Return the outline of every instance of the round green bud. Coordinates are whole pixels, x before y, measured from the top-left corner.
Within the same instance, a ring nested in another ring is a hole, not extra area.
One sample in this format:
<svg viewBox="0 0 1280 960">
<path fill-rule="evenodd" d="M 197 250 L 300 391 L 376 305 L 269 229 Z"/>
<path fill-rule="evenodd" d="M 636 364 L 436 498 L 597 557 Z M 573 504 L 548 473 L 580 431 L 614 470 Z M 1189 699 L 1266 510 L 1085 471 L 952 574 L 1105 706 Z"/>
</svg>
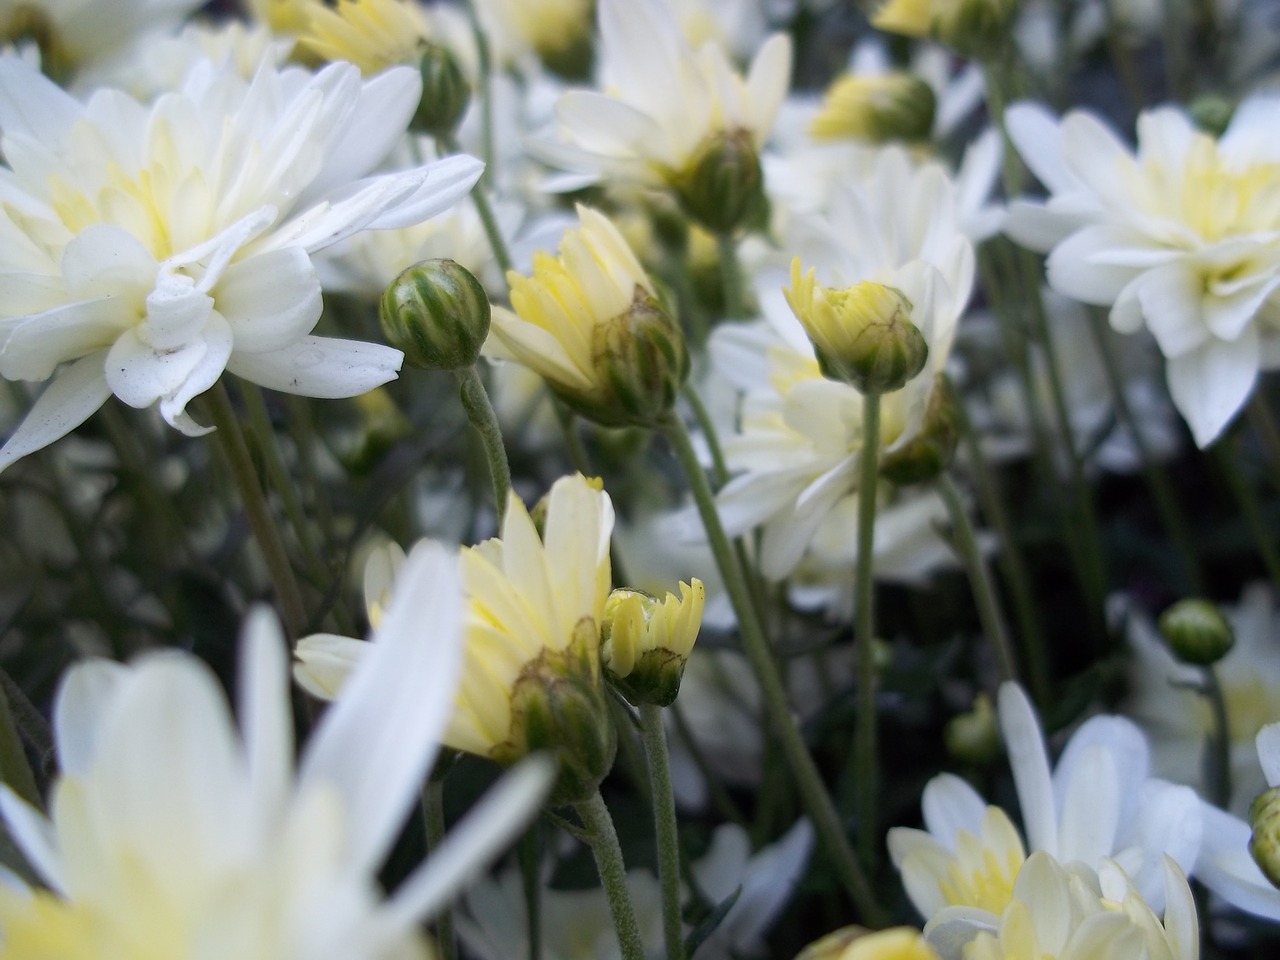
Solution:
<svg viewBox="0 0 1280 960">
<path fill-rule="evenodd" d="M 1280 888 L 1280 787 L 1273 787 L 1256 797 L 1250 809 L 1250 820 L 1253 830 L 1249 843 L 1249 852 L 1257 865 L 1273 886 Z"/>
<path fill-rule="evenodd" d="M 455 370 L 474 366 L 489 330 L 491 310 L 485 289 L 470 272 L 452 259 L 436 259 L 421 262 L 406 269 L 384 291 L 379 304 L 379 319 L 384 336 L 389 344 L 403 351 L 407 364 L 424 369 Z"/>
<path fill-rule="evenodd" d="M 412 131 L 438 138 L 452 136 L 464 114 L 471 98 L 470 84 L 450 49 L 438 44 L 428 42 L 423 49 L 419 61 L 419 69 L 422 81 L 422 95 L 409 127 Z"/>
<path fill-rule="evenodd" d="M 926 482 L 939 476 L 952 463 L 959 436 L 959 424 L 954 397 L 945 379 L 939 375 L 935 382 L 929 398 L 920 432 L 906 444 L 884 455 L 880 465 L 880 476 L 895 484 L 904 485 Z"/>
<path fill-rule="evenodd" d="M 1229 124 L 1235 110 L 1236 104 L 1223 96 L 1215 94 L 1206 94 L 1193 99 L 1187 108 L 1195 125 L 1215 138 L 1221 136 Z"/>
<path fill-rule="evenodd" d="M 960 760 L 977 765 L 983 765 L 993 761 L 1000 751 L 1001 745 L 997 718 L 990 697 L 981 692 L 975 699 L 972 711 L 956 716 L 949 721 L 944 732 L 944 742 L 949 753 Z"/>
<path fill-rule="evenodd" d="M 766 207 L 762 171 L 759 156 L 750 133 L 744 130 L 718 132 L 704 139 L 685 168 L 671 179 L 682 206 L 693 220 L 714 234 L 729 234 L 756 221 Z"/>
<path fill-rule="evenodd" d="M 1178 658 L 1187 663 L 1206 666 L 1216 663 L 1230 651 L 1234 643 L 1234 631 L 1215 603 L 1203 599 L 1190 598 L 1175 603 L 1160 616 L 1158 623 L 1160 631 Z"/>
</svg>

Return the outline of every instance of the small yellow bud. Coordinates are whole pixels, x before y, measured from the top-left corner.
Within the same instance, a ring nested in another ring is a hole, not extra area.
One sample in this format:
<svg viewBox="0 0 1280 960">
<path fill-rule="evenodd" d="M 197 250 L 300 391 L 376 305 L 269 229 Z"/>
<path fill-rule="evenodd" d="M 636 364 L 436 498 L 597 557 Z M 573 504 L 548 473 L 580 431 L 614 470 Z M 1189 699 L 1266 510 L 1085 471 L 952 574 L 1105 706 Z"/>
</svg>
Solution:
<svg viewBox="0 0 1280 960">
<path fill-rule="evenodd" d="M 935 39 L 966 57 L 984 57 L 999 50 L 1007 40 L 1008 29 L 1019 0 L 886 0 L 871 17 L 872 26 L 883 31 L 917 37 Z"/>
<path fill-rule="evenodd" d="M 623 589 L 614 590 L 606 603 L 601 653 L 606 675 L 630 703 L 668 706 L 676 699 L 686 662 L 699 631 L 705 599 L 705 586 L 695 577 L 690 583 L 681 582 L 679 599 L 669 592 L 662 601 L 641 592 Z"/>
<path fill-rule="evenodd" d="M 814 942 L 797 955 L 796 960 L 940 960 L 939 956 L 920 931 L 909 927 L 898 927 L 872 932 L 858 926 L 849 926 L 838 930 Z"/>
<path fill-rule="evenodd" d="M 1177 657 L 1187 663 L 1208 666 L 1217 662 L 1228 653 L 1234 644 L 1234 633 L 1231 626 L 1215 604 L 1207 600 L 1196 598 L 1189 598 L 1176 603 L 1164 611 L 1158 622 L 1159 629 Z"/>
<path fill-rule="evenodd" d="M 1256 797 L 1250 809 L 1250 819 L 1253 830 L 1249 843 L 1249 852 L 1257 865 L 1273 886 L 1280 888 L 1280 787 L 1273 787 Z"/>
<path fill-rule="evenodd" d="M 744 130 L 718 132 L 708 136 L 695 151 L 684 170 L 673 174 L 671 182 L 684 209 L 693 220 L 715 234 L 730 234 L 761 219 L 768 207 L 763 187 L 763 172 L 751 132 Z"/>
<path fill-rule="evenodd" d="M 445 370 L 463 369 L 474 365 L 489 331 L 491 310 L 487 295 L 480 283 L 470 272 L 453 260 L 437 259 L 420 262 L 406 269 L 388 286 L 379 303 L 379 320 L 387 342 L 405 353 L 406 363 L 419 368 Z"/>
<path fill-rule="evenodd" d="M 866 280 L 843 290 L 825 288 L 816 283 L 814 269 L 801 276 L 799 258 L 792 261 L 791 289 L 784 291 L 787 301 L 813 343 L 820 366 L 826 376 L 850 383 L 863 394 L 886 394 L 900 389 L 923 369 L 928 355 L 928 344 L 911 319 L 912 304 L 898 289 Z"/>
<path fill-rule="evenodd" d="M 422 94 L 410 126 L 413 131 L 427 134 L 437 139 L 451 136 L 464 115 L 471 96 L 470 85 L 452 52 L 440 44 L 427 43 L 421 53 L 418 66 L 422 81 Z"/>
<path fill-rule="evenodd" d="M 920 431 L 915 437 L 901 447 L 885 454 L 880 463 L 880 475 L 894 484 L 905 485 L 926 482 L 938 476 L 951 464 L 959 438 L 959 424 L 954 397 L 945 379 L 938 376 L 930 394 Z"/>
<path fill-rule="evenodd" d="M 975 699 L 971 712 L 955 716 L 945 727 L 944 740 L 948 751 L 952 756 L 969 763 L 981 765 L 991 761 L 1000 753 L 1001 743 L 996 715 L 990 697 L 981 692 Z"/>
<path fill-rule="evenodd" d="M 917 75 L 902 70 L 876 75 L 847 74 L 839 78 L 828 88 L 821 109 L 811 122 L 810 133 L 816 139 L 825 140 L 851 138 L 880 142 L 895 140 L 918 141 L 927 140 L 931 134 L 936 110 L 936 97 L 931 87 Z"/>
</svg>

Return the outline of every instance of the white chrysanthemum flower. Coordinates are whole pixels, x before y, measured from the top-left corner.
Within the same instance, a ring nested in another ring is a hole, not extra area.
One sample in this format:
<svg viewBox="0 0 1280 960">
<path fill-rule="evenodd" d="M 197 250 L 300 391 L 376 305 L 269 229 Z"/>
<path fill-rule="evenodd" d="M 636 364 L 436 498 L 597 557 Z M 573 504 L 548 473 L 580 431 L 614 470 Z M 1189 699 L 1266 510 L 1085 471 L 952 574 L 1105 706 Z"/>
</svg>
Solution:
<svg viewBox="0 0 1280 960">
<path fill-rule="evenodd" d="M 365 82 L 349 64 L 334 64 L 316 74 L 262 65 L 250 82 L 212 66 L 192 71 L 181 89 L 145 106 L 116 91 L 101 90 L 82 105 L 19 61 L 0 60 L 0 107 L 7 199 L 0 217 L 0 273 L 6 292 L 0 324 L 0 374 L 9 379 L 53 380 L 0 452 L 0 468 L 68 433 L 113 394 L 135 408 L 156 405 L 168 423 L 192 435 L 204 432 L 185 411 L 189 400 L 212 387 L 225 370 L 272 389 L 316 397 L 352 397 L 396 377 L 401 353 L 381 345 L 309 336 L 321 313 L 321 291 L 310 254 L 362 230 L 398 227 L 428 219 L 463 196 L 479 175 L 481 162 L 463 155 L 397 173 L 369 175 L 399 140 L 419 98 L 420 78 L 412 68 L 393 69 Z"/>
<path fill-rule="evenodd" d="M 1160 877 L 1163 920 L 1116 863 L 1104 859 L 1096 872 L 1085 864 L 1063 862 L 1042 851 L 1032 854 L 1017 879 L 1010 901 L 998 914 L 950 907 L 926 926 L 925 935 L 944 960 L 1190 960 L 1199 960 L 1199 923 L 1195 903 L 1184 874 L 1170 858 L 1163 858 Z"/>
<path fill-rule="evenodd" d="M 418 924 L 444 903 L 475 868 L 507 843 L 538 806 L 551 783 L 550 765 L 539 761 L 515 773 L 385 902 L 378 891 L 376 871 L 412 809 L 449 712 L 461 656 L 460 593 L 455 559 L 436 547 L 410 556 L 403 575 L 410 585 L 387 612 L 378 644 L 306 744 L 295 772 L 286 646 L 271 616 L 256 612 L 245 629 L 241 661 L 238 732 L 217 679 L 203 663 L 183 652 L 150 653 L 129 666 L 95 660 L 73 667 L 63 682 L 54 710 L 60 771 L 51 800 L 51 822 L 3 787 L 0 809 L 12 835 L 49 890 L 28 889 L 10 873 L 0 889 L 0 924 L 6 957 L 164 957 L 168 960 L 233 957 L 273 960 L 397 960 L 428 955 Z M 430 622 L 434 643 L 422 643 L 422 623 Z"/>
<path fill-rule="evenodd" d="M 1018 242 L 1049 254 L 1048 280 L 1056 290 L 1083 302 L 1111 307 L 1110 321 L 1119 332 L 1132 333 L 1147 326 L 1167 359 L 1167 382 L 1174 402 L 1201 448 L 1213 442 L 1250 396 L 1259 371 L 1278 362 L 1277 290 L 1280 284 L 1280 147 L 1271 133 L 1280 121 L 1280 95 L 1259 93 L 1241 103 L 1229 127 L 1218 141 L 1196 129 L 1183 111 L 1169 107 L 1144 112 L 1138 119 L 1136 154 L 1090 113 L 1074 111 L 1059 121 L 1038 105 L 1017 104 L 1007 112 L 1008 132 L 1028 165 L 1050 192 L 1047 202 L 1020 201 L 1012 204 L 1006 229 Z"/>
<path fill-rule="evenodd" d="M 574 89 L 561 96 L 556 105 L 559 142 L 537 141 L 536 151 L 553 164 L 582 175 L 571 179 L 579 187 L 603 178 L 667 186 L 689 169 L 699 149 L 711 136 L 744 134 L 758 151 L 769 134 L 789 84 L 791 55 L 789 38 L 775 34 L 760 47 L 745 78 L 738 73 L 721 47 L 709 43 L 696 52 L 682 34 L 677 16 L 667 0 L 599 0 L 601 92 Z"/>
<path fill-rule="evenodd" d="M 896 827 L 889 832 L 888 847 L 913 903 L 927 920 L 949 906 L 974 907 L 999 915 L 1012 895 L 1027 852 L 1043 851 L 1063 863 L 1078 862 L 1097 870 L 1105 857 L 1114 859 L 1134 881 L 1146 901 L 1159 910 L 1163 905 L 1160 857 L 1168 855 L 1187 873 L 1195 863 L 1201 840 L 1201 802 L 1193 790 L 1149 777 L 1149 748 L 1137 727 L 1121 717 L 1103 716 L 1090 719 L 1074 734 L 1051 772 L 1043 735 L 1027 695 L 1014 683 L 1004 683 L 999 692 L 998 712 L 1017 790 L 1027 841 L 1025 848 L 1004 811 L 990 806 L 961 778 L 944 773 L 930 780 L 921 802 L 927 831 Z"/>
</svg>

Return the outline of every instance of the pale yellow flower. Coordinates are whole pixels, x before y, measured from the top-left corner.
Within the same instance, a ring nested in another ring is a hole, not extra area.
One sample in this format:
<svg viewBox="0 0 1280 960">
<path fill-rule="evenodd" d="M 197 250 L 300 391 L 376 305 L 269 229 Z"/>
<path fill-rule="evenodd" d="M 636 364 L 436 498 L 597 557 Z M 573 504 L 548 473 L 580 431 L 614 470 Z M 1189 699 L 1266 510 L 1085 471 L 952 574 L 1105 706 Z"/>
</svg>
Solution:
<svg viewBox="0 0 1280 960">
<path fill-rule="evenodd" d="M 1017 5 L 1017 0 L 887 0 L 871 17 L 872 26 L 884 31 L 922 38 L 934 38 L 967 54 L 991 49 L 998 46 L 1006 31 L 1006 27 Z"/>
<path fill-rule="evenodd" d="M 391 66 L 413 60 L 430 36 L 430 27 L 422 9 L 411 0 L 340 0 L 335 9 L 314 1 L 307 8 L 306 27 L 299 33 L 298 44 L 301 49 L 325 61 L 345 60 L 356 65 L 365 76 L 375 74 Z"/>
<path fill-rule="evenodd" d="M 833 932 L 809 945 L 795 960 L 939 960 L 939 956 L 920 931 L 909 927 L 897 927 L 873 932 L 857 927 L 847 927 Z"/>
<path fill-rule="evenodd" d="M 810 135 L 819 140 L 850 138 L 878 141 L 897 139 L 913 141 L 927 139 L 933 127 L 937 98 L 929 84 L 919 76 L 904 70 L 875 74 L 845 74 L 837 78 L 826 91 L 821 108 L 810 123 Z"/>
<path fill-rule="evenodd" d="M 633 590 L 619 589 L 610 594 L 605 611 L 605 640 L 601 648 L 602 659 L 611 678 L 631 701 L 669 705 L 676 697 L 684 667 L 700 629 L 706 591 L 701 579 L 692 578 L 691 583 L 679 583 L 680 598 L 668 592 L 663 600 Z"/>
</svg>

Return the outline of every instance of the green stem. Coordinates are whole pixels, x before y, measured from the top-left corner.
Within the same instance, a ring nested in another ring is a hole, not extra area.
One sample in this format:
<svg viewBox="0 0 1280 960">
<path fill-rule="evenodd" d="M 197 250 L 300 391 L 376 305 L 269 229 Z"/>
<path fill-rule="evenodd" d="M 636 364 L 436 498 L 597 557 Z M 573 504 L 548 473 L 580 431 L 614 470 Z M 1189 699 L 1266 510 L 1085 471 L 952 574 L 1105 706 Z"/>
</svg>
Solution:
<svg viewBox="0 0 1280 960">
<path fill-rule="evenodd" d="M 445 824 L 443 808 L 443 779 L 432 775 L 422 787 L 421 804 L 429 858 L 431 853 L 438 849 L 445 838 Z M 446 905 L 437 912 L 435 920 L 439 960 L 459 960 L 452 910 Z"/>
<path fill-rule="evenodd" d="M 561 400 L 553 396 L 552 401 L 554 411 L 563 433 L 569 455 L 570 463 L 574 469 L 585 476 L 592 476 L 592 469 L 588 455 L 576 428 L 575 415 Z"/>
<path fill-rule="evenodd" d="M 478 184 L 470 191 L 470 197 L 480 218 L 493 253 L 501 270 L 505 289 L 507 273 L 513 269 L 513 261 L 483 185 Z M 441 156 L 463 152 L 453 136 L 439 138 L 438 145 Z"/>
<path fill-rule="evenodd" d="M 473 366 L 454 371 L 458 381 L 461 401 L 471 424 L 482 440 L 489 466 L 495 501 L 496 515 L 500 526 L 504 516 L 511 487 L 510 469 L 498 421 L 477 369 Z"/>
<path fill-rule="evenodd" d="M 712 461 L 713 476 L 717 488 L 722 486 L 729 480 L 729 472 L 715 426 L 705 405 L 696 391 L 690 386 L 686 385 L 683 394 L 693 413 L 696 422 L 706 440 Z"/>
<path fill-rule="evenodd" d="M 716 237 L 724 303 L 724 314 L 729 319 L 743 319 L 747 313 L 745 293 L 743 286 L 744 280 L 738 255 L 737 243 L 732 233 L 722 233 Z"/>
<path fill-rule="evenodd" d="M 301 593 L 282 538 L 260 484 L 240 422 L 223 383 L 219 382 L 208 392 L 209 406 L 219 441 L 239 493 L 250 527 L 260 548 L 276 590 L 286 628 L 294 640 L 303 634 L 306 624 L 306 616 Z"/>
<path fill-rule="evenodd" d="M 944 472 L 937 481 L 937 487 L 947 507 L 960 557 L 967 570 L 983 631 L 994 649 L 1002 681 L 1018 679 L 1015 660 L 1006 624 L 1000 609 L 985 558 L 978 545 L 974 529 L 957 488 L 949 475 Z"/>
<path fill-rule="evenodd" d="M 863 418 L 857 499 L 858 522 L 855 573 L 855 637 L 858 677 L 857 721 L 854 746 L 854 764 L 859 816 L 859 850 L 864 866 L 874 869 L 878 837 L 876 801 L 879 776 L 877 737 L 874 595 L 873 584 L 874 554 L 874 532 L 877 503 L 881 397 L 875 393 L 863 394 Z"/>
<path fill-rule="evenodd" d="M 1212 723 L 1209 735 L 1206 776 L 1210 802 L 1223 809 L 1229 808 L 1231 793 L 1230 749 L 1230 727 L 1225 697 L 1214 666 L 1209 666 L 1204 669 L 1205 681 L 1203 693 L 1211 709 Z"/>
<path fill-rule="evenodd" d="M 622 853 L 612 819 L 598 788 L 591 797 L 574 805 L 584 827 L 610 907 L 623 960 L 644 960 L 645 952 L 628 886 Z"/>
<path fill-rule="evenodd" d="M 541 838 L 540 823 L 535 820 L 517 844 L 517 854 L 521 876 L 527 925 L 528 960 L 541 960 L 542 946 L 540 861 L 541 857 Z"/>
<path fill-rule="evenodd" d="M 21 798 L 36 809 L 43 809 L 36 778 L 28 759 L 19 732 L 20 727 L 15 717 L 15 707 L 27 698 L 6 672 L 0 671 L 0 728 L 0 780 L 7 785 Z M 53 749 L 46 728 L 43 732 L 46 742 L 43 749 Z M 37 743 L 37 749 L 44 755 L 41 744 Z"/>
<path fill-rule="evenodd" d="M 750 595 L 747 582 L 720 521 L 711 490 L 683 422 L 672 415 L 661 429 L 677 456 L 692 492 L 735 613 L 744 648 L 761 688 L 765 707 L 807 810 L 813 820 L 827 855 L 831 858 L 850 897 L 860 911 L 862 922 L 872 926 L 882 926 L 886 916 L 880 907 L 852 849 L 837 812 L 801 736 Z"/>
<path fill-rule="evenodd" d="M 481 24 L 473 2 L 467 2 L 465 6 L 477 51 L 479 79 L 479 94 L 481 99 L 482 139 L 482 150 L 485 169 L 480 181 L 483 186 L 490 186 L 496 174 L 494 136 L 493 109 L 491 91 L 491 78 L 492 62 L 491 49 L 488 38 Z"/>
<path fill-rule="evenodd" d="M 664 936 L 667 960 L 684 960 L 681 918 L 680 854 L 675 807 L 670 775 L 667 743 L 660 707 L 648 703 L 638 707 L 648 765 L 657 844 L 659 878 L 662 896 Z"/>
</svg>

